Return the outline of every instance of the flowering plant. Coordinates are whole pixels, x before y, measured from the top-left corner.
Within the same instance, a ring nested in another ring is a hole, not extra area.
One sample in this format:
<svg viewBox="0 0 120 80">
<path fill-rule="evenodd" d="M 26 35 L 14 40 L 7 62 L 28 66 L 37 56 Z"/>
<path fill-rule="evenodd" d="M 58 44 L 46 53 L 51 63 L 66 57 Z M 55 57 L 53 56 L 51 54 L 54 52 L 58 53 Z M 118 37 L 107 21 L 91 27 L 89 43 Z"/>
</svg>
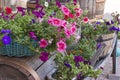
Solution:
<svg viewBox="0 0 120 80">
<path fill-rule="evenodd" d="M 51 51 L 55 51 L 56 50 L 62 53 L 66 51 L 67 46 L 73 43 L 73 41 L 77 41 L 80 39 L 80 35 L 78 33 L 77 35 L 77 30 L 80 26 L 79 25 L 80 22 L 88 23 L 88 19 L 87 17 L 83 19 L 83 13 L 82 9 L 79 8 L 73 4 L 69 5 L 70 4 L 63 4 L 58 1 L 57 1 L 54 3 L 51 1 L 48 2 L 50 3 L 46 2 L 49 5 L 39 5 L 39 3 L 36 7 L 36 9 L 29 13 L 26 12 L 24 8 L 20 7 L 17 7 L 17 13 L 12 13 L 12 9 L 7 7 L 4 12 L 3 10 L 2 13 L 0 16 L 0 23 L 2 23 L 1 27 L 0 25 L 1 35 L 1 44 L 6 45 L 11 44 L 12 39 L 13 40 L 18 43 L 29 47 L 32 51 L 36 51 L 40 53 L 41 53 L 40 58 L 43 61 L 46 61 Z M 34 47 L 33 44 L 35 44 L 30 41 L 33 41 L 33 39 L 36 45 Z M 46 59 L 44 60 L 41 58 L 46 57 Z"/>
<path fill-rule="evenodd" d="M 63 56 L 60 54 L 58 54 L 55 61 L 56 61 L 57 67 L 58 70 L 57 70 L 56 74 L 53 75 L 55 79 L 60 80 L 68 80 L 66 79 L 71 80 L 76 76 L 76 79 L 74 80 L 81 80 L 85 78 L 86 77 L 92 77 L 97 78 L 99 74 L 100 74 L 102 70 L 101 69 L 95 70 L 94 69 L 91 65 L 90 67 L 90 62 L 89 61 L 84 59 L 82 56 L 78 55 L 74 55 L 70 54 L 70 55 Z"/>
</svg>

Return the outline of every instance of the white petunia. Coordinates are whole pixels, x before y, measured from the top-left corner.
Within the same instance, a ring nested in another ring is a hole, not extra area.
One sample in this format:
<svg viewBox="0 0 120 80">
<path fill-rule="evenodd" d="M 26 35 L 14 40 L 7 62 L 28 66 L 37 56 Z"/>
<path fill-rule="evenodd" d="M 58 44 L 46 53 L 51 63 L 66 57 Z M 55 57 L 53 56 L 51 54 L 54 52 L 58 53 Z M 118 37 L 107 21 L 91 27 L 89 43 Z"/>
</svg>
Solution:
<svg viewBox="0 0 120 80">
<path fill-rule="evenodd" d="M 46 2 L 44 3 L 45 7 L 48 7 L 49 3 L 48 5 L 48 2 Z"/>
</svg>

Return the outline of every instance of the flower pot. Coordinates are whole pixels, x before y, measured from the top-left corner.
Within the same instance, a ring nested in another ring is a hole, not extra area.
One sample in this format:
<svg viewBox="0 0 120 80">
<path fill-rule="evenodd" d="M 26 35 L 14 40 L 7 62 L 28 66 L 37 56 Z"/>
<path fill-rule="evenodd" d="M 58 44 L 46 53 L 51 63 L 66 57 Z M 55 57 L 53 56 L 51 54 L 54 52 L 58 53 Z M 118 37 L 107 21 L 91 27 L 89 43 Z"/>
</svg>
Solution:
<svg viewBox="0 0 120 80">
<path fill-rule="evenodd" d="M 49 72 L 46 77 L 47 77 L 47 80 L 58 80 L 54 78 L 53 77 L 53 76 L 57 70 L 57 69 L 54 68 L 54 69 Z M 94 79 L 90 77 L 86 77 L 79 80 L 89 80 Z M 77 80 L 77 78 L 75 77 L 71 80 Z"/>
<path fill-rule="evenodd" d="M 28 47 L 27 45 L 23 45 L 16 42 L 12 40 L 10 44 L 4 45 L 0 47 L 0 55 L 6 55 L 12 57 L 12 56 L 17 57 L 30 56 L 32 56 L 36 53 L 29 48 Z M 36 42 L 35 41 L 31 41 L 31 45 L 32 43 L 34 47 L 36 46 Z"/>
</svg>

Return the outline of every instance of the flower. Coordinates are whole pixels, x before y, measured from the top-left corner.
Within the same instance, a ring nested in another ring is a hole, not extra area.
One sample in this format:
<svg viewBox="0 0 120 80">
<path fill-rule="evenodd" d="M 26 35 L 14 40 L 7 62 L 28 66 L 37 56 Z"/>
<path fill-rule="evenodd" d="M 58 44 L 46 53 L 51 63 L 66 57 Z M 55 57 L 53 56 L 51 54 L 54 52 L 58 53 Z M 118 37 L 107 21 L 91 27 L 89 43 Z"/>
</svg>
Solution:
<svg viewBox="0 0 120 80">
<path fill-rule="evenodd" d="M 44 7 L 48 7 L 49 3 L 48 5 L 48 2 L 45 1 L 44 5 L 46 6 Z"/>
<path fill-rule="evenodd" d="M 40 47 L 42 48 L 46 48 L 48 45 L 48 44 L 47 40 L 46 40 L 42 38 L 39 42 Z"/>
<path fill-rule="evenodd" d="M 84 23 L 88 23 L 89 21 L 88 17 L 84 17 L 83 20 Z"/>
<path fill-rule="evenodd" d="M 55 26 L 60 27 L 61 26 L 61 22 L 62 22 L 60 19 L 56 18 L 52 18 L 52 25 Z"/>
<path fill-rule="evenodd" d="M 77 0 L 73 0 L 74 4 L 75 6 L 77 2 Z"/>
<path fill-rule="evenodd" d="M 73 19 L 74 17 L 75 16 L 71 13 L 69 13 L 69 17 Z"/>
<path fill-rule="evenodd" d="M 62 4 L 61 9 L 64 15 L 69 15 L 70 14 L 70 10 L 65 6 L 63 5 Z"/>
<path fill-rule="evenodd" d="M 71 34 L 71 31 L 70 30 L 66 28 L 65 31 L 66 37 L 69 38 L 70 38 Z"/>
<path fill-rule="evenodd" d="M 11 30 L 3 30 L 5 29 L 1 30 L 1 33 L 9 33 L 7 34 L 11 33 Z"/>
<path fill-rule="evenodd" d="M 84 60 L 84 58 L 83 57 L 78 55 L 79 56 L 74 56 L 74 61 L 77 63 L 85 61 Z"/>
<path fill-rule="evenodd" d="M 5 35 L 4 37 L 3 35 L 2 41 L 4 45 L 7 45 L 11 43 L 11 37 L 7 35 Z"/>
<path fill-rule="evenodd" d="M 72 35 L 76 32 L 77 28 L 76 27 L 76 23 L 73 23 L 70 29 L 71 35 Z"/>
<path fill-rule="evenodd" d="M 39 58 L 40 58 L 40 60 L 44 62 L 48 60 L 49 56 L 49 53 L 47 52 L 41 52 L 41 54 Z"/>
<path fill-rule="evenodd" d="M 112 28 L 109 28 L 110 31 L 115 30 L 116 31 L 120 31 L 119 28 L 118 26 L 118 28 L 114 26 L 110 27 Z"/>
<path fill-rule="evenodd" d="M 29 32 L 29 35 L 32 39 L 37 40 L 37 37 L 34 32 L 30 31 L 32 32 Z"/>
<path fill-rule="evenodd" d="M 64 61 L 64 65 L 69 68 L 73 68 L 72 67 L 69 63 L 65 62 Z"/>
<path fill-rule="evenodd" d="M 7 15 L 11 14 L 12 12 L 12 8 L 8 7 L 6 7 L 5 10 Z"/>
<path fill-rule="evenodd" d="M 66 43 L 61 40 L 58 42 L 57 43 L 57 50 L 60 52 L 64 52 L 66 48 Z"/>
<path fill-rule="evenodd" d="M 56 5 L 60 8 L 61 7 L 61 3 L 57 1 L 56 0 Z"/>
<path fill-rule="evenodd" d="M 61 26 L 65 28 L 67 25 L 67 24 L 66 20 L 62 20 Z"/>
<path fill-rule="evenodd" d="M 101 47 L 101 43 L 98 43 L 97 45 L 97 49 L 99 49 Z"/>
<path fill-rule="evenodd" d="M 80 8 L 76 8 L 74 9 L 76 13 L 76 17 L 80 17 L 83 12 L 84 11 Z"/>
<path fill-rule="evenodd" d="M 24 16 L 25 14 L 25 8 L 21 7 L 17 7 L 18 12 L 21 12 L 21 15 Z"/>
</svg>

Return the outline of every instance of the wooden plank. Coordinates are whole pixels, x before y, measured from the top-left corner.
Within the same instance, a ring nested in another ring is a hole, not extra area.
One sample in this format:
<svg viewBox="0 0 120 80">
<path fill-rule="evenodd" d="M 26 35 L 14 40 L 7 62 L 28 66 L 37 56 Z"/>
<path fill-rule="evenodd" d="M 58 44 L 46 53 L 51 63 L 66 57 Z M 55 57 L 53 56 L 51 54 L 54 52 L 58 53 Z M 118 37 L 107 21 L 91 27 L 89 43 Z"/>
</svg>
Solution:
<svg viewBox="0 0 120 80">
<path fill-rule="evenodd" d="M 44 65 L 40 66 L 40 68 L 36 71 L 40 77 L 41 80 L 45 80 L 46 76 L 55 66 L 55 64 L 54 59 L 56 55 L 53 55 L 49 60 L 44 63 Z"/>
</svg>

